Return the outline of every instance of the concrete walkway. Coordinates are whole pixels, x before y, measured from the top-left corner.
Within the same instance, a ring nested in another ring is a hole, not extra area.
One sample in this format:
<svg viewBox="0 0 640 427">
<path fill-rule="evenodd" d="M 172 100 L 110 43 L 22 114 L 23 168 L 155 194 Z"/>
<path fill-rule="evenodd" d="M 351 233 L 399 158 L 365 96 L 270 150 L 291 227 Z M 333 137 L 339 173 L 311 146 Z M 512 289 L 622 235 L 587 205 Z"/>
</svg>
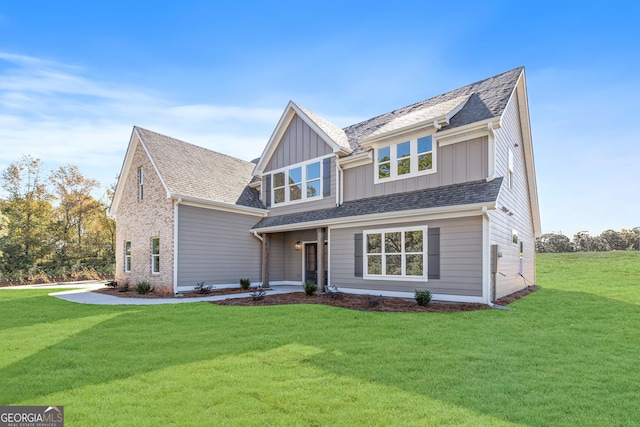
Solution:
<svg viewBox="0 0 640 427">
<path fill-rule="evenodd" d="M 86 304 L 109 305 L 145 305 L 168 304 L 215 301 L 228 299 L 250 297 L 251 292 L 225 295 L 208 296 L 189 298 L 141 298 L 119 297 L 90 291 L 97 289 L 103 288 L 106 281 L 90 281 L 86 282 L 76 282 L 38 285 L 29 285 L 1 288 L 0 289 L 35 289 L 78 288 L 66 291 L 51 293 L 48 295 L 71 302 Z M 267 295 L 270 295 L 295 292 L 299 292 L 303 290 L 302 286 L 290 285 L 277 285 L 266 291 Z"/>
</svg>

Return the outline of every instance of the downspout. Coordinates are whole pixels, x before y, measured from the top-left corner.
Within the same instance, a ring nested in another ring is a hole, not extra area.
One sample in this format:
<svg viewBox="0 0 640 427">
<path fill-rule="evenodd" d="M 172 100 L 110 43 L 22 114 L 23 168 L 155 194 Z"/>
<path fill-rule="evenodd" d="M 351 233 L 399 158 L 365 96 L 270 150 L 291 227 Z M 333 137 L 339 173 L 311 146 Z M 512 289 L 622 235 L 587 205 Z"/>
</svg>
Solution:
<svg viewBox="0 0 640 427">
<path fill-rule="evenodd" d="M 179 197 L 174 204 L 174 246 L 173 255 L 174 259 L 173 274 L 173 287 L 174 295 L 178 295 L 178 253 L 179 221 L 179 206 L 183 201 L 181 197 Z"/>
<path fill-rule="evenodd" d="M 485 299 L 488 306 L 495 309 L 508 310 L 513 311 L 515 308 L 498 305 L 492 302 L 490 293 L 492 286 L 492 280 L 496 279 L 491 277 L 492 275 L 490 266 L 491 260 L 491 246 L 489 240 L 491 233 L 491 222 L 487 207 L 483 205 L 482 209 L 483 225 L 482 233 L 483 231 L 483 295 L 485 295 Z"/>
<path fill-rule="evenodd" d="M 258 234 L 258 232 L 254 230 L 250 230 L 251 234 L 256 238 L 262 242 L 264 242 L 264 238 Z"/>
<path fill-rule="evenodd" d="M 344 172 L 339 163 L 338 158 L 336 158 L 337 180 L 336 202 L 337 206 L 341 206 L 344 201 Z"/>
<path fill-rule="evenodd" d="M 492 306 L 491 295 L 490 293 L 491 289 L 491 271 L 490 265 L 491 261 L 490 248 L 490 217 L 486 206 L 482 206 L 482 248 L 483 270 L 482 276 L 483 290 L 483 296 L 486 304 Z"/>
</svg>

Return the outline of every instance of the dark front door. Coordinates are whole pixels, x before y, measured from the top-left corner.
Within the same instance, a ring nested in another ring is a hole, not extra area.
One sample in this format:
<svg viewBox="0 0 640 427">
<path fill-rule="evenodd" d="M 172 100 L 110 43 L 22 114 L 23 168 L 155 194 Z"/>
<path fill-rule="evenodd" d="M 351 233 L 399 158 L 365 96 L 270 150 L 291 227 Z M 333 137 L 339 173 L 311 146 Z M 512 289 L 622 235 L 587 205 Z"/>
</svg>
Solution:
<svg viewBox="0 0 640 427">
<path fill-rule="evenodd" d="M 305 253 L 304 268 L 304 275 L 305 283 L 308 279 L 314 283 L 317 283 L 317 274 L 318 270 L 317 257 L 317 243 L 306 243 L 304 249 Z M 325 287 L 327 284 L 327 270 L 328 260 L 327 245 L 325 242 L 324 247 L 324 267 L 325 273 L 324 277 Z"/>
<path fill-rule="evenodd" d="M 305 281 L 312 281 L 313 283 L 317 283 L 317 243 L 306 243 L 305 246 Z"/>
</svg>

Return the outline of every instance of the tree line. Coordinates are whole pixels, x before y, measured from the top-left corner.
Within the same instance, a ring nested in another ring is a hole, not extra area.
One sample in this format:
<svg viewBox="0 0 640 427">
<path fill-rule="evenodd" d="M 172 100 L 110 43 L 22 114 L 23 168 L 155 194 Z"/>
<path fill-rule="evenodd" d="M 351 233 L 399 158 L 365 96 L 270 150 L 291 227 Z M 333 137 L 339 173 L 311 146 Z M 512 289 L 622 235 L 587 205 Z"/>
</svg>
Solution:
<svg viewBox="0 0 640 427">
<path fill-rule="evenodd" d="M 623 229 L 619 231 L 607 230 L 596 236 L 590 236 L 587 232 L 583 231 L 576 233 L 571 240 L 561 233 L 550 233 L 544 234 L 536 239 L 536 251 L 540 253 L 549 252 L 579 252 L 623 250 L 640 250 L 640 227 L 636 227 L 632 229 Z"/>
<path fill-rule="evenodd" d="M 24 155 L 20 160 L 10 164 L 2 173 L 1 179 L 4 197 L 0 198 L 0 282 L 43 282 L 48 280 L 91 279 L 111 276 L 114 271 L 115 221 L 107 216 L 107 211 L 113 192 L 113 187 L 106 190 L 105 200 L 98 200 L 91 194 L 101 188 L 100 183 L 83 175 L 77 166 L 69 165 L 60 167 L 46 174 L 42 160 Z"/>
</svg>

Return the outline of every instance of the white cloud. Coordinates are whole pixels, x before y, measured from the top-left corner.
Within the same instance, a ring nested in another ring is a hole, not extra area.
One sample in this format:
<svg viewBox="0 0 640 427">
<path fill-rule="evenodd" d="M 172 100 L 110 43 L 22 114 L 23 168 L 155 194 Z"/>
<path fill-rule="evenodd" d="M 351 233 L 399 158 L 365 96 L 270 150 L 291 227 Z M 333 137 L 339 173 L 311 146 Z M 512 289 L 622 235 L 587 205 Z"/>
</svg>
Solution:
<svg viewBox="0 0 640 427">
<path fill-rule="evenodd" d="M 246 160 L 259 156 L 282 112 L 279 108 L 244 107 L 201 104 L 181 105 L 144 88 L 113 82 L 96 81 L 87 76 L 85 70 L 34 57 L 0 52 L 0 169 L 26 154 L 42 159 L 48 169 L 53 169 L 64 164 L 76 164 L 88 176 L 99 179 L 104 185 L 109 185 L 120 170 L 133 125 L 137 125 Z"/>
</svg>

